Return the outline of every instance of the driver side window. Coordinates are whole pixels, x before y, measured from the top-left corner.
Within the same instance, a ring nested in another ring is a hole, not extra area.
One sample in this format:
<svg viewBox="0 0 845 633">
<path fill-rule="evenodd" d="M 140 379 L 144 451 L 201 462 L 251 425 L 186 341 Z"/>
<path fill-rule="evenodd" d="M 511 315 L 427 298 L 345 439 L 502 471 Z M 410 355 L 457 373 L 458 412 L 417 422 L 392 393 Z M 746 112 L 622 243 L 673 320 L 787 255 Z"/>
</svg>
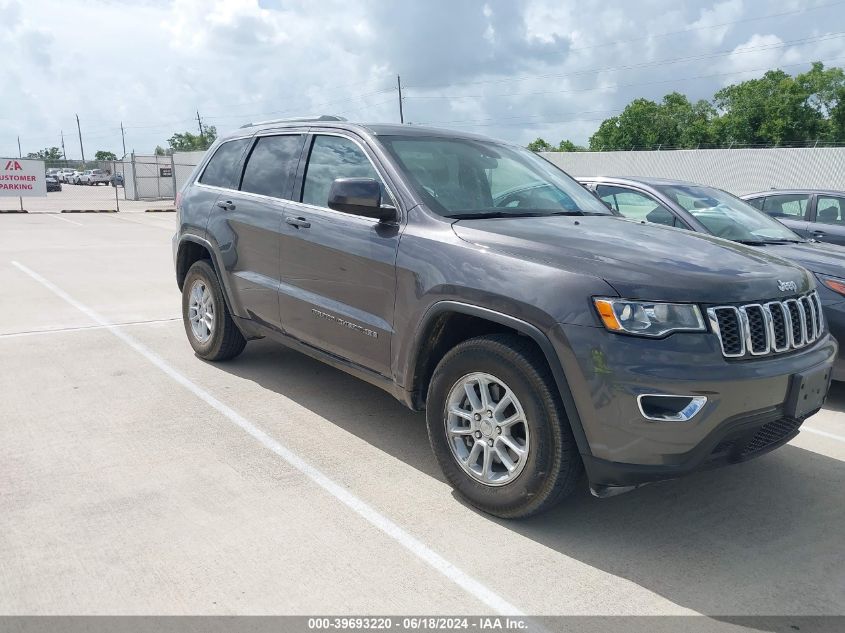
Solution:
<svg viewBox="0 0 845 633">
<path fill-rule="evenodd" d="M 330 188 L 333 181 L 338 178 L 356 177 L 373 178 L 381 184 L 383 204 L 392 202 L 381 178 L 366 155 L 356 143 L 344 137 L 317 134 L 314 138 L 306 170 L 302 194 L 302 202 L 321 207 L 327 207 Z"/>
<path fill-rule="evenodd" d="M 599 198 L 627 218 L 670 226 L 684 226 L 669 209 L 654 199 L 642 193 L 618 186 L 606 185 L 598 185 L 595 190 Z"/>
</svg>

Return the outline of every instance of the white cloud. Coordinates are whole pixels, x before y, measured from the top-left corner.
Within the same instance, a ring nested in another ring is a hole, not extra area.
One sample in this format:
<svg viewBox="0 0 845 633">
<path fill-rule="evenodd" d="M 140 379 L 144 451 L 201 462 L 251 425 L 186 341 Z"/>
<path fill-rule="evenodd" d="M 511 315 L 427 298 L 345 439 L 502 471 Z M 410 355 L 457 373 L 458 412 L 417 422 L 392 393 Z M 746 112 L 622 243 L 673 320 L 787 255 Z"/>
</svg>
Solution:
<svg viewBox="0 0 845 633">
<path fill-rule="evenodd" d="M 89 0 L 13 0 L 0 5 L 0 41 L 7 63 L 0 65 L 0 155 L 16 151 L 15 138 L 20 133 L 25 152 L 59 143 L 59 131 L 75 132 L 75 112 L 80 115 L 87 148 L 120 151 L 120 121 L 127 127 L 127 150 L 149 151 L 175 131 L 196 129 L 196 110 L 222 131 L 252 120 L 307 113 L 332 112 L 360 120 L 398 120 L 396 74 L 401 74 L 406 89 L 405 118 L 415 122 L 462 121 L 452 125 L 522 142 L 541 135 L 554 142 L 566 137 L 583 143 L 600 122 L 639 95 L 655 99 L 674 89 L 702 99 L 737 75 L 693 80 L 698 76 L 845 56 L 845 38 L 749 52 L 742 50 L 819 34 L 816 27 L 845 22 L 845 6 L 811 9 L 796 0 L 697 0 L 688 4 L 669 0 L 641 0 L 635 3 L 610 3 L 605 0 L 526 0 L 520 3 L 473 0 L 423 0 L 398 3 L 385 0 L 138 0 L 133 3 L 99 0 L 93 12 Z M 801 13 L 750 22 L 748 18 L 797 10 Z M 680 63 L 660 63 L 677 57 L 694 58 Z M 70 153 L 77 156 L 76 144 L 68 139 Z M 726 50 L 730 55 L 703 57 Z"/>
</svg>

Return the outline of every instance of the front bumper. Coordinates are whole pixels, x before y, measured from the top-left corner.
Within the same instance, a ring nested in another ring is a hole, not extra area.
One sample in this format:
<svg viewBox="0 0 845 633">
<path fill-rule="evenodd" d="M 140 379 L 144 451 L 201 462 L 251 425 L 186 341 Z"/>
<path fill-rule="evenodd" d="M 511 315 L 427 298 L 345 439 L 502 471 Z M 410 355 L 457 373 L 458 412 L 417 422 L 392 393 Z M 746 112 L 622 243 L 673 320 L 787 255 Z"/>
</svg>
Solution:
<svg viewBox="0 0 845 633">
<path fill-rule="evenodd" d="M 809 347 L 791 353 L 748 360 L 728 361 L 722 357 L 717 338 L 711 334 L 676 334 L 661 340 L 616 335 L 601 328 L 557 325 L 551 337 L 565 371 L 588 446 L 581 447 L 587 474 L 594 489 L 606 486 L 633 486 L 652 481 L 674 478 L 696 470 L 741 461 L 760 455 L 788 441 L 796 434 L 802 421 L 786 417 L 786 401 L 795 373 L 831 369 L 837 356 L 837 342 L 827 333 Z M 695 417 L 684 422 L 646 420 L 637 405 L 637 396 L 645 394 L 706 395 L 707 403 Z"/>
</svg>

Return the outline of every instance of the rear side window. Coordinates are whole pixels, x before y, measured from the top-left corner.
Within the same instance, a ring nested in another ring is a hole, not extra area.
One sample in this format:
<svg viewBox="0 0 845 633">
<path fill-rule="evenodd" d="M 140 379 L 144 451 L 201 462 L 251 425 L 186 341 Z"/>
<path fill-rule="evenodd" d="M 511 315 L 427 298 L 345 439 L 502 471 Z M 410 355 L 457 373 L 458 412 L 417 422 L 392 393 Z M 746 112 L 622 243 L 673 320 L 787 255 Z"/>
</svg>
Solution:
<svg viewBox="0 0 845 633">
<path fill-rule="evenodd" d="M 372 178 L 381 183 L 383 200 L 387 200 L 384 184 L 368 158 L 356 143 L 346 138 L 334 136 L 318 135 L 314 139 L 305 177 L 301 202 L 327 208 L 329 190 L 335 178 L 358 177 Z"/>
<path fill-rule="evenodd" d="M 244 150 L 251 139 L 246 138 L 231 141 L 221 144 L 209 162 L 199 180 L 200 183 L 212 186 L 233 189 L 237 189 L 239 176 L 238 167 Z"/>
<path fill-rule="evenodd" d="M 762 208 L 764 212 L 773 217 L 777 217 L 797 219 L 804 219 L 806 214 L 809 198 L 809 194 L 786 194 L 782 195 L 773 195 L 766 198 Z"/>
<path fill-rule="evenodd" d="M 248 192 L 279 198 L 289 198 L 303 143 L 303 135 L 282 135 L 278 136 L 268 136 L 259 138 L 249 157 L 245 168 L 240 190 Z"/>
<path fill-rule="evenodd" d="M 816 207 L 816 222 L 826 224 L 845 225 L 845 198 L 841 197 L 819 196 Z"/>
</svg>

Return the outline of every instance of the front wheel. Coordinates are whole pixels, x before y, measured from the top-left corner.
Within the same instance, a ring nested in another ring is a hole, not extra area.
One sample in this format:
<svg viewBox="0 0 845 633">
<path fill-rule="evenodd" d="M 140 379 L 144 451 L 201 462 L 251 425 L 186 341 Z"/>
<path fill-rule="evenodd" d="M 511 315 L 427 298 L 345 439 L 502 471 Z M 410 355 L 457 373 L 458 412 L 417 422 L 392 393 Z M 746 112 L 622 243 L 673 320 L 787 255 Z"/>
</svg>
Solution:
<svg viewBox="0 0 845 633">
<path fill-rule="evenodd" d="M 465 341 L 448 352 L 437 366 L 429 387 L 427 401 L 427 427 L 432 448 L 447 479 L 464 498 L 483 511 L 504 518 L 521 518 L 544 511 L 572 492 L 583 467 L 556 385 L 543 355 L 531 341 L 514 335 L 490 335 Z"/>
<path fill-rule="evenodd" d="M 183 287 L 182 312 L 184 325 L 190 344 L 198 356 L 210 361 L 221 361 L 233 358 L 242 352 L 246 344 L 246 340 L 232 319 L 225 302 L 220 282 L 213 268 L 207 260 L 201 260 L 194 263 L 187 273 Z"/>
</svg>

